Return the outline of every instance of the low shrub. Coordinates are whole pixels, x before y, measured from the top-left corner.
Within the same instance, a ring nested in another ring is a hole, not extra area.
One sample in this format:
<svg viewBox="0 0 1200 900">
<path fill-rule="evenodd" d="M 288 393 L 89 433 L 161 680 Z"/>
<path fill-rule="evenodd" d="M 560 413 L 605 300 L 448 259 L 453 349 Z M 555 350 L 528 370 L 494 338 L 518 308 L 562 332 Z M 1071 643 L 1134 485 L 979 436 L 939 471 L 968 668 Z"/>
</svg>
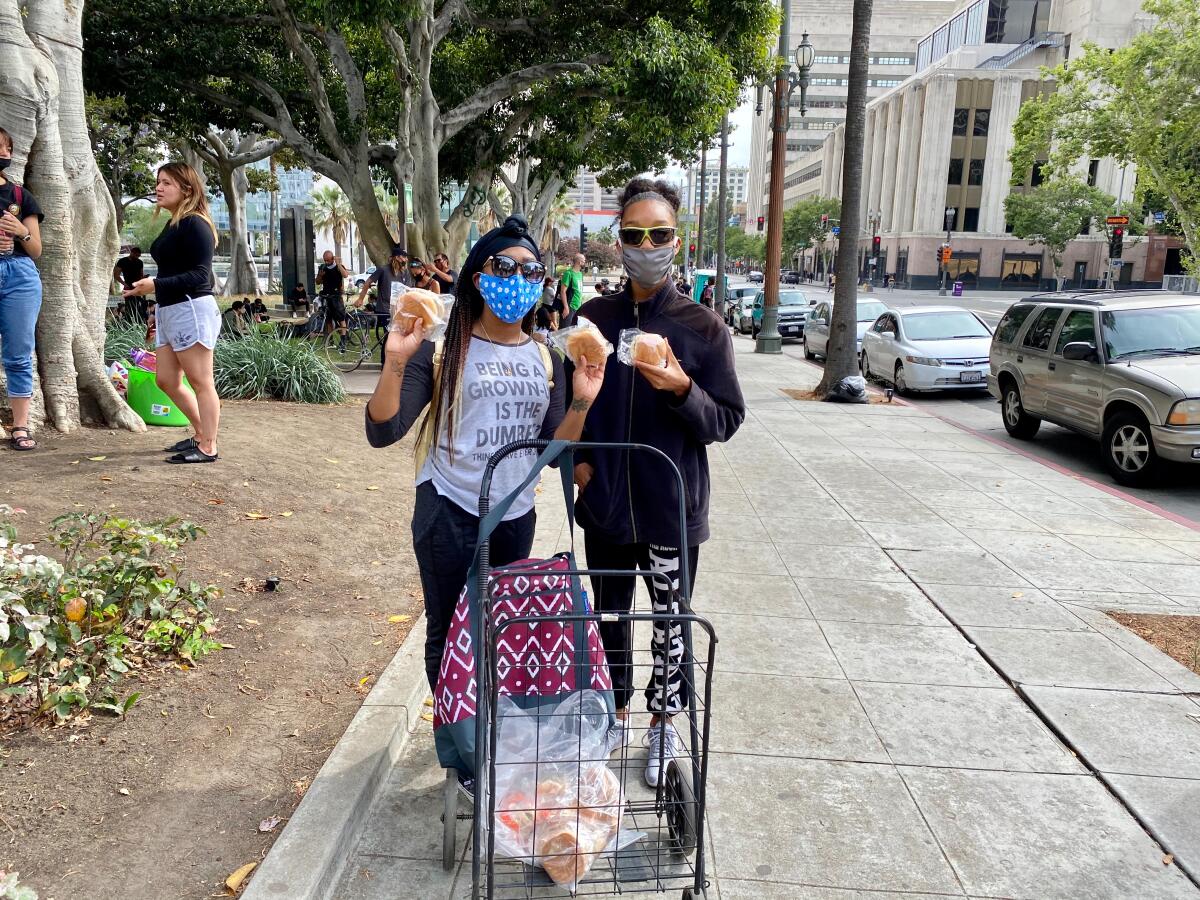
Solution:
<svg viewBox="0 0 1200 900">
<path fill-rule="evenodd" d="M 220 594 L 216 587 L 181 581 L 180 547 L 204 533 L 196 524 L 178 520 L 144 523 L 104 513 L 72 513 L 51 522 L 48 542 L 58 550 L 57 558 L 35 553 L 32 545 L 19 544 L 15 527 L 8 520 L 11 509 L 0 505 L 0 674 L 0 720 L 19 719 L 27 722 L 48 715 L 61 722 L 90 709 L 122 715 L 139 699 L 136 693 L 122 697 L 117 689 L 123 675 L 158 660 L 195 660 L 221 646 L 210 637 L 216 626 L 208 605 Z"/>
<path fill-rule="evenodd" d="M 296 402 L 325 404 L 342 402 L 346 397 L 341 379 L 325 358 L 316 353 L 314 342 L 302 339 L 284 339 L 272 334 L 253 333 L 241 339 L 218 341 L 214 361 L 214 374 L 217 391 L 222 398 L 265 398 Z"/>
<path fill-rule="evenodd" d="M 325 358 L 318 353 L 312 340 L 282 338 L 269 330 L 264 332 L 255 331 L 244 337 L 219 339 L 214 354 L 214 379 L 219 396 L 228 399 L 271 399 L 308 403 L 326 404 L 343 402 L 346 396 L 341 379 Z M 144 348 L 145 325 L 116 319 L 106 327 L 105 362 L 120 361 L 128 364 L 129 352 L 136 347 Z"/>
</svg>

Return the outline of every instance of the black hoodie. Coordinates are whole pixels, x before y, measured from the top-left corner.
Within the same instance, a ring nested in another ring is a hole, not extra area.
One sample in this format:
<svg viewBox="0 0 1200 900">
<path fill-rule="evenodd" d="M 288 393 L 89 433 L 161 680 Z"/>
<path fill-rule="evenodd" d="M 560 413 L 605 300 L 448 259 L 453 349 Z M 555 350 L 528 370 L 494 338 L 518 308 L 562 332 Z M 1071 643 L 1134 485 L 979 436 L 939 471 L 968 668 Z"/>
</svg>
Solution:
<svg viewBox="0 0 1200 900">
<path fill-rule="evenodd" d="M 660 449 L 679 466 L 685 485 L 688 546 L 707 541 L 710 480 L 706 444 L 727 441 L 744 421 L 745 407 L 735 367 L 732 341 L 727 327 L 713 311 L 687 299 L 668 281 L 651 299 L 635 304 L 628 287 L 614 294 L 593 298 L 581 307 L 577 316 L 591 320 L 615 347 L 621 331 L 630 327 L 664 336 L 693 384 L 683 400 L 653 388 L 643 375 L 618 360 L 615 352 L 607 361 L 603 386 L 586 419 L 583 441 L 645 443 Z M 618 544 L 649 543 L 675 548 L 680 542 L 678 499 L 673 475 L 661 460 L 645 452 L 597 451 L 586 455 L 596 472 L 578 500 L 578 518 L 583 528 Z"/>
</svg>

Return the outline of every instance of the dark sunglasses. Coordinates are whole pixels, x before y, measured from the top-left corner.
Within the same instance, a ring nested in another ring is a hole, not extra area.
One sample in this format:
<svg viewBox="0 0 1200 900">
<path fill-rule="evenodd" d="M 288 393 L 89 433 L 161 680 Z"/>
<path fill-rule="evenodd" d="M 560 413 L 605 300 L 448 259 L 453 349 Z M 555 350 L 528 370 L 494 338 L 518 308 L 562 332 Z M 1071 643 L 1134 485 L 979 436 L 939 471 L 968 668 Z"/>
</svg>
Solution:
<svg viewBox="0 0 1200 900">
<path fill-rule="evenodd" d="M 544 281 L 547 269 L 542 263 L 535 261 L 520 263 L 507 255 L 496 255 L 491 257 L 492 271 L 495 276 L 501 278 L 510 278 L 519 270 L 526 281 L 533 283 L 538 283 Z"/>
<path fill-rule="evenodd" d="M 416 268 L 423 267 L 424 263 L 418 259 L 413 259 L 407 264 L 412 268 Z"/>
<path fill-rule="evenodd" d="M 662 247 L 674 240 L 677 229 L 673 227 L 657 227 L 651 228 L 629 227 L 621 227 L 618 232 L 622 245 L 633 247 L 640 246 L 648 236 L 653 246 Z"/>
</svg>

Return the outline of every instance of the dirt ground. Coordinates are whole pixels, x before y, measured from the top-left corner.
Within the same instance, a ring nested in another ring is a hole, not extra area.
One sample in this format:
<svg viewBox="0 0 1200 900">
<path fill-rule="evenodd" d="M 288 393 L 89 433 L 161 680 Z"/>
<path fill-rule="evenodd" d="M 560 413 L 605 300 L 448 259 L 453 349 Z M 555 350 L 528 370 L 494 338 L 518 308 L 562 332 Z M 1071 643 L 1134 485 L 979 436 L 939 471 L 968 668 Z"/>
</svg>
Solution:
<svg viewBox="0 0 1200 900">
<path fill-rule="evenodd" d="M 46 900 L 193 900 L 222 895 L 224 878 L 245 863 L 259 860 L 283 826 L 261 835 L 258 823 L 275 815 L 286 820 L 412 624 L 388 622 L 390 616 L 420 615 L 419 585 L 411 552 L 412 459 L 408 444 L 376 452 L 364 440 L 361 401 L 330 408 L 246 401 L 225 403 L 219 462 L 213 465 L 167 466 L 160 448 L 183 437 L 182 429 L 153 428 L 144 436 L 92 429 L 65 436 L 43 431 L 37 452 L 0 451 L 0 502 L 28 510 L 15 518 L 24 539 L 44 535 L 46 522 L 64 512 L 87 508 L 106 509 L 146 520 L 178 515 L 201 524 L 209 533 L 187 549 L 186 576 L 223 587 L 225 595 L 215 606 L 220 640 L 234 647 L 206 657 L 193 669 L 172 668 L 125 684 L 143 696 L 124 722 L 100 715 L 82 725 L 0 734 L 0 868 L 12 868 Z M 239 590 L 244 578 L 258 586 L 271 574 L 283 579 L 279 593 Z"/>
<path fill-rule="evenodd" d="M 1136 634 L 1196 673 L 1200 675 L 1200 616 L 1138 614 L 1122 612 L 1109 612 L 1109 616 Z"/>
</svg>

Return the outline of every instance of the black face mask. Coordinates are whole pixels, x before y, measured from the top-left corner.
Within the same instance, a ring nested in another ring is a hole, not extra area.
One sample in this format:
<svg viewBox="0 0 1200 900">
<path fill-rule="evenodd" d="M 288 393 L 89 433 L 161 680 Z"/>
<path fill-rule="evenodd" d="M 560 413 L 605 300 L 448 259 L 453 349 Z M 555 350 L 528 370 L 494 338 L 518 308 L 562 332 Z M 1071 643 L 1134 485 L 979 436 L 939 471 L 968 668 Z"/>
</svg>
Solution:
<svg viewBox="0 0 1200 900">
<path fill-rule="evenodd" d="M 7 169 L 11 163 L 11 158 L 6 158 L 0 157 L 0 171 Z"/>
</svg>

